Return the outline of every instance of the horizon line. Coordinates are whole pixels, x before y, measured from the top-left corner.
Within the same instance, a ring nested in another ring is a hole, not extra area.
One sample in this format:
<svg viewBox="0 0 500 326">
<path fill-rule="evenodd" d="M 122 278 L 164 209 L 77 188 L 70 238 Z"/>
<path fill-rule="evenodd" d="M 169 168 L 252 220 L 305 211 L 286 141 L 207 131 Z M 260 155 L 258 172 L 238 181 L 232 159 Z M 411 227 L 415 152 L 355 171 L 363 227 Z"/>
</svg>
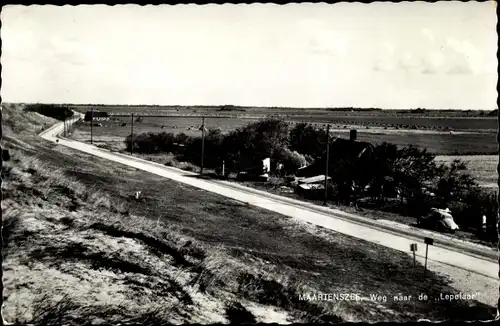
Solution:
<svg viewBox="0 0 500 326">
<path fill-rule="evenodd" d="M 177 107 L 188 108 L 193 107 L 216 108 L 230 107 L 235 108 L 280 109 L 305 109 L 328 110 L 354 110 L 361 111 L 365 110 L 380 111 L 415 111 L 417 110 L 432 111 L 493 111 L 498 110 L 498 107 L 493 109 L 480 109 L 476 108 L 466 109 L 420 108 L 421 107 L 407 109 L 389 108 L 365 107 L 338 106 L 336 107 L 332 106 L 328 107 L 304 107 L 282 106 L 257 106 L 239 105 L 229 104 L 211 105 L 187 104 L 183 105 L 173 104 L 111 104 L 89 103 L 58 103 L 36 102 L 4 102 L 3 100 L 1 104 L 17 104 L 32 105 L 36 104 L 47 105 L 56 105 L 79 106 L 113 106 L 134 107 L 138 106 L 145 107 Z"/>
</svg>

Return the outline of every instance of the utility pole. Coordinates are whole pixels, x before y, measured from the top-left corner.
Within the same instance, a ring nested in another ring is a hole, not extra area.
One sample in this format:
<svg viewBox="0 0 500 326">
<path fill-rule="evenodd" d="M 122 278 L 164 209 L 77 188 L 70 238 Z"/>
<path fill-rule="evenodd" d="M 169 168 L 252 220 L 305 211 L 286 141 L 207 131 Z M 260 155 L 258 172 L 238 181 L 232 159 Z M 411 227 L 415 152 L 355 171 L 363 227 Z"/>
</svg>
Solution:
<svg viewBox="0 0 500 326">
<path fill-rule="evenodd" d="M 131 155 L 133 155 L 133 145 L 134 147 L 133 138 L 133 127 L 134 119 L 134 115 L 132 112 L 131 117 Z"/>
<path fill-rule="evenodd" d="M 205 117 L 203 117 L 202 120 L 202 127 L 201 125 L 202 132 L 202 136 L 201 153 L 201 165 L 200 174 L 203 174 L 204 164 L 204 147 L 205 129 Z"/>
<path fill-rule="evenodd" d="M 90 121 L 91 129 L 91 138 L 90 143 L 93 144 L 93 108 L 91 108 L 91 117 Z"/>
<path fill-rule="evenodd" d="M 328 190 L 327 183 L 328 185 L 329 163 L 329 141 L 330 139 L 329 134 L 330 126 L 328 123 L 327 127 L 326 136 L 326 156 L 325 173 L 324 186 L 325 190 L 324 197 L 324 203 L 325 207 L 327 204 L 328 194 Z"/>
</svg>

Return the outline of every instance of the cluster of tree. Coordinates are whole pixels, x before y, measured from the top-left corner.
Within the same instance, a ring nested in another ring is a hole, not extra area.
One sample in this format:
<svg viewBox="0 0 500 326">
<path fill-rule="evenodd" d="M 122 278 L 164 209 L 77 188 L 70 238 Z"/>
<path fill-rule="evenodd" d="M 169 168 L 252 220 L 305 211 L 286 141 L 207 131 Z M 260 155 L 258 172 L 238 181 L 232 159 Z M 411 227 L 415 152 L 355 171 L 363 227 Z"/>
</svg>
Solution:
<svg viewBox="0 0 500 326">
<path fill-rule="evenodd" d="M 477 228 L 483 214 L 494 218 L 496 210 L 496 200 L 484 193 L 472 177 L 464 171 L 466 167 L 463 162 L 455 161 L 449 165 L 439 164 L 435 161 L 435 155 L 415 146 L 399 147 L 393 144 L 385 143 L 370 147 L 369 155 L 348 157 L 340 155 L 332 155 L 338 159 L 330 160 L 329 171 L 333 181 L 330 186 L 332 199 L 345 198 L 346 194 L 351 198 L 368 198 L 380 208 L 390 209 L 399 213 L 417 216 L 424 214 L 432 207 L 450 207 L 458 223 L 463 227 Z M 224 160 L 227 172 L 238 172 L 251 168 L 267 157 L 271 158 L 273 171 L 277 163 L 284 164 L 284 174 L 294 174 L 299 167 L 316 162 L 324 162 L 326 155 L 326 132 L 306 123 L 297 124 L 292 128 L 283 120 L 268 118 L 258 122 L 252 123 L 225 134 L 216 129 L 209 130 L 205 137 L 204 166 L 208 168 L 218 168 Z M 191 137 L 184 134 L 158 133 L 145 133 L 134 137 L 134 151 L 142 153 L 172 152 L 181 155 L 180 159 L 199 165 L 201 161 L 201 136 Z M 331 139 L 332 151 L 343 152 L 342 147 L 335 147 L 335 141 Z M 131 139 L 127 136 L 126 143 L 130 150 Z M 393 200 L 397 192 L 399 199 Z"/>
<path fill-rule="evenodd" d="M 163 132 L 159 133 L 148 132 L 136 135 L 132 138 L 130 135 L 126 137 L 125 142 L 128 151 L 132 150 L 132 143 L 133 145 L 133 151 L 135 152 L 147 154 L 164 153 L 175 153 L 179 152 L 179 145 L 184 145 L 190 137 L 183 133 L 177 134 Z"/>
<path fill-rule="evenodd" d="M 482 216 L 486 214 L 491 230 L 495 230 L 497 203 L 496 197 L 485 192 L 467 171 L 466 163 L 456 160 L 449 164 L 438 164 L 435 160 L 435 155 L 424 149 L 413 146 L 401 147 L 387 143 L 382 143 L 374 146 L 369 155 L 357 160 L 331 160 L 329 166 L 330 175 L 333 181 L 330 191 L 332 199 L 342 199 L 346 193 L 350 196 L 359 198 L 366 196 L 371 197 L 379 208 L 384 207 L 396 212 L 414 216 L 425 214 L 432 207 L 449 207 L 452 211 L 456 221 L 463 228 L 478 229 L 482 221 Z M 290 131 L 290 147 L 295 150 L 316 160 L 320 160 L 326 156 L 325 150 L 326 132 L 307 124 L 299 124 Z M 491 231 L 489 235 L 492 241 L 496 241 L 497 237 L 496 231 Z M 390 197 L 395 197 L 399 192 L 399 200 L 389 201 Z"/>
<path fill-rule="evenodd" d="M 430 153 L 423 149 L 412 146 L 400 148 L 392 144 L 385 143 L 375 147 L 372 168 L 374 175 L 371 185 L 372 196 L 378 196 L 380 206 L 385 204 L 385 198 L 380 196 L 383 192 L 383 187 L 389 185 L 400 190 L 400 201 L 396 202 L 392 208 L 396 212 L 414 216 L 420 216 L 427 213 L 431 207 L 450 208 L 457 223 L 464 229 L 476 229 L 481 226 L 482 216 L 486 215 L 490 229 L 494 229 L 497 209 L 497 201 L 495 197 L 485 192 L 467 171 L 466 163 L 456 160 L 449 164 L 438 164 L 435 160 L 435 155 Z M 491 240 L 496 241 L 497 236 L 496 232 L 490 232 Z"/>
<path fill-rule="evenodd" d="M 61 121 L 72 117 L 74 113 L 69 107 L 61 105 L 47 104 L 41 104 L 30 104 L 26 105 L 25 109 L 26 111 L 35 112 Z"/>
<path fill-rule="evenodd" d="M 204 166 L 208 168 L 215 168 L 220 166 L 224 160 L 227 172 L 239 172 L 253 167 L 258 164 L 264 159 L 270 157 L 273 165 L 282 163 L 284 167 L 283 173 L 292 173 L 298 168 L 307 164 L 306 158 L 289 146 L 289 125 L 281 120 L 269 118 L 258 122 L 252 123 L 223 135 L 219 129 L 209 129 L 204 139 Z M 152 153 L 169 152 L 181 155 L 183 160 L 200 165 L 202 140 L 200 136 L 193 137 L 182 134 L 174 135 L 170 133 L 144 133 L 133 137 L 133 147 L 135 152 L 151 154 Z M 129 135 L 125 140 L 128 150 L 131 149 L 132 139 Z M 181 145 L 182 151 L 178 151 Z"/>
</svg>

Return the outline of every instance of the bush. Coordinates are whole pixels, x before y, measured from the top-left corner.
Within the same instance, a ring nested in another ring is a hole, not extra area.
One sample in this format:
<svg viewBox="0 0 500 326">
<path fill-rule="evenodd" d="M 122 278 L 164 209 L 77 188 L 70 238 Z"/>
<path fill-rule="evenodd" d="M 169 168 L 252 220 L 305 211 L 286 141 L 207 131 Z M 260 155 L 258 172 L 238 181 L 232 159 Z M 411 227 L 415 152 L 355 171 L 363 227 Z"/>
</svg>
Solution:
<svg viewBox="0 0 500 326">
<path fill-rule="evenodd" d="M 245 127 L 236 129 L 223 138 L 221 142 L 221 159 L 225 160 L 229 168 L 239 170 L 243 170 L 256 166 L 263 159 L 270 157 L 276 157 L 281 149 L 288 146 L 288 124 L 283 121 L 278 119 L 267 118 L 261 121 L 249 124 Z"/>
<path fill-rule="evenodd" d="M 497 211 L 498 207 L 496 198 L 492 195 L 477 190 L 475 191 L 470 191 L 466 196 L 462 202 L 464 204 L 455 204 L 455 211 L 451 208 L 455 221 L 464 229 L 469 229 L 478 230 L 482 225 L 482 216 L 485 215 L 490 228 L 495 228 Z"/>
<path fill-rule="evenodd" d="M 200 166 L 201 164 L 202 140 L 201 136 L 191 137 L 182 133 L 175 136 L 172 135 L 172 152 L 179 154 L 179 159 Z M 221 145 L 223 138 L 223 136 L 219 130 L 215 129 L 210 129 L 205 137 L 204 146 L 204 167 L 213 168 L 220 166 L 222 164 L 221 151 Z M 175 143 L 184 145 L 182 152 L 177 150 Z M 164 143 L 163 138 L 161 142 Z"/>
<path fill-rule="evenodd" d="M 325 154 L 326 132 L 323 130 L 319 130 L 310 124 L 304 123 L 298 123 L 290 132 L 290 148 L 295 151 L 309 156 L 315 159 L 322 158 Z"/>
<path fill-rule="evenodd" d="M 270 177 L 268 181 L 266 182 L 266 186 L 273 188 L 278 188 L 285 185 L 286 183 L 284 179 L 279 177 Z"/>
<path fill-rule="evenodd" d="M 276 162 L 276 164 L 281 162 L 283 165 L 283 173 L 288 174 L 293 174 L 300 168 L 308 164 L 304 156 L 295 151 L 291 151 L 291 150 L 285 147 L 285 148 L 280 149 L 272 159 Z"/>
<path fill-rule="evenodd" d="M 164 132 L 160 133 L 155 133 L 150 132 L 144 133 L 138 135 L 134 135 L 133 142 L 134 152 L 145 154 L 164 153 L 173 153 L 177 150 L 175 144 L 179 135 L 174 136 L 172 133 L 168 133 Z M 130 135 L 125 138 L 125 144 L 128 151 L 130 151 L 132 143 L 131 140 L 131 136 Z"/>
<path fill-rule="evenodd" d="M 185 144 L 189 141 L 191 137 L 187 135 L 184 133 L 180 133 L 175 135 L 175 143 L 180 144 Z"/>
<path fill-rule="evenodd" d="M 192 172 L 196 171 L 196 167 L 192 165 L 184 165 L 186 166 L 182 166 L 181 169 L 187 171 Z"/>
<path fill-rule="evenodd" d="M 152 140 L 155 145 L 156 145 L 156 149 L 160 152 L 172 153 L 174 150 L 175 136 L 171 133 L 161 132 L 163 133 L 153 134 L 152 136 Z"/>
</svg>

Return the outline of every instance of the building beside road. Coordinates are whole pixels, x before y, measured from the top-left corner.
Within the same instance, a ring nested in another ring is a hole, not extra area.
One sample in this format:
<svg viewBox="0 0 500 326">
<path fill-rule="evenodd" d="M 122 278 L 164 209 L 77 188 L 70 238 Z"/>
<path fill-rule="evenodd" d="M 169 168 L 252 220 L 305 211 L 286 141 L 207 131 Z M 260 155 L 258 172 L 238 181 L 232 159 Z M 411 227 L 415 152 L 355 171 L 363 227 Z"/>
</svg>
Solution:
<svg viewBox="0 0 500 326">
<path fill-rule="evenodd" d="M 330 143 L 329 156 L 329 175 L 334 179 L 343 176 L 347 176 L 346 173 L 350 176 L 354 176 L 359 177 L 370 171 L 369 166 L 371 162 L 374 146 L 367 142 L 359 142 L 352 139 L 344 139 L 338 138 Z M 325 159 L 319 159 L 316 163 L 297 170 L 296 177 L 311 177 L 326 173 L 325 172 Z"/>
<path fill-rule="evenodd" d="M 317 198 L 324 194 L 324 187 L 325 175 L 318 175 L 316 176 L 302 179 L 298 180 L 298 184 L 295 190 L 297 194 L 306 198 Z M 327 177 L 327 182 L 331 182 L 331 177 Z"/>
<path fill-rule="evenodd" d="M 108 121 L 110 118 L 108 113 L 106 112 L 95 111 L 91 112 L 92 111 L 87 111 L 85 114 L 84 121 L 88 122 L 92 120 L 93 121 Z"/>
<path fill-rule="evenodd" d="M 330 142 L 329 150 L 328 171 L 328 176 L 331 177 L 331 181 L 337 185 L 338 191 L 347 201 L 356 186 L 365 187 L 373 178 L 373 160 L 374 146 L 367 142 L 356 141 L 356 132 L 351 132 L 350 139 L 346 139 L 338 138 Z M 324 178 L 326 163 L 325 159 L 320 159 L 316 162 L 303 168 L 298 169 L 296 173 L 296 177 L 309 178 L 323 175 Z M 319 183 L 317 186 L 309 186 L 318 190 L 322 187 Z"/>
</svg>

